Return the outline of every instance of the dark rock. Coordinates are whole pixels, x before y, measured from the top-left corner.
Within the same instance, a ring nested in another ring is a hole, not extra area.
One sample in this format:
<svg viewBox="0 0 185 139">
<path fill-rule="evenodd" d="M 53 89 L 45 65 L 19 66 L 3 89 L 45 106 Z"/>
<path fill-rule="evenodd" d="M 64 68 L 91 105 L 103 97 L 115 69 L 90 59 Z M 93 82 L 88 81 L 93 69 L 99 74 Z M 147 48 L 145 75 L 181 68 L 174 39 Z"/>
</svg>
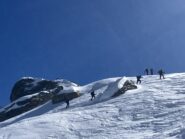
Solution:
<svg viewBox="0 0 185 139">
<path fill-rule="evenodd" d="M 81 95 L 77 92 L 73 92 L 69 93 L 63 93 L 54 95 L 52 99 L 52 103 L 54 104 L 62 102 L 65 102 L 71 100 L 80 96 Z"/>
<path fill-rule="evenodd" d="M 127 80 L 124 84 L 122 88 L 120 89 L 115 93 L 114 94 L 112 97 L 116 97 L 120 95 L 125 93 L 126 91 L 130 90 L 137 89 L 137 87 L 134 83 L 133 81 L 129 80 Z"/>
<path fill-rule="evenodd" d="M 74 83 L 66 80 L 54 80 L 54 81 L 42 79 L 33 78 L 27 77 L 29 78 L 23 78 L 17 82 L 16 83 L 13 88 L 12 91 L 10 98 L 11 102 L 9 105 L 1 109 L 0 114 L 0 122 L 6 120 L 10 118 L 21 114 L 39 106 L 47 102 L 52 99 L 56 95 L 58 95 L 60 91 L 64 89 L 63 85 L 70 88 L 70 86 L 76 86 L 78 85 Z M 72 93 L 68 92 L 70 93 L 66 95 L 60 95 L 59 98 L 65 100 L 63 97 L 65 96 L 65 98 L 70 100 L 76 97 L 77 97 L 77 93 L 74 93 L 73 89 L 71 91 Z"/>
<path fill-rule="evenodd" d="M 45 91 L 41 91 L 41 92 L 29 98 L 24 99 L 20 98 L 22 100 L 18 101 L 20 100 L 15 101 L 11 104 L 8 106 L 4 108 L 4 111 L 0 112 L 0 122 L 10 118 L 16 116 L 32 109 L 45 103 L 52 98 L 53 94 Z M 16 106 L 14 109 L 15 104 Z"/>
<path fill-rule="evenodd" d="M 19 80 L 14 86 L 12 90 L 12 92 L 10 96 L 10 98 L 11 102 L 16 100 L 21 97 L 32 94 L 34 94 L 41 91 L 54 89 L 55 88 L 58 86 L 58 83 L 54 81 L 39 79 L 29 78 L 26 78 Z"/>
<path fill-rule="evenodd" d="M 58 94 L 62 89 L 63 91 L 63 86 L 58 86 L 57 88 L 53 90 L 53 94 L 55 95 Z"/>
<path fill-rule="evenodd" d="M 26 100 L 16 102 L 17 105 L 19 106 L 24 105 L 30 102 L 30 99 L 24 99 Z"/>
</svg>

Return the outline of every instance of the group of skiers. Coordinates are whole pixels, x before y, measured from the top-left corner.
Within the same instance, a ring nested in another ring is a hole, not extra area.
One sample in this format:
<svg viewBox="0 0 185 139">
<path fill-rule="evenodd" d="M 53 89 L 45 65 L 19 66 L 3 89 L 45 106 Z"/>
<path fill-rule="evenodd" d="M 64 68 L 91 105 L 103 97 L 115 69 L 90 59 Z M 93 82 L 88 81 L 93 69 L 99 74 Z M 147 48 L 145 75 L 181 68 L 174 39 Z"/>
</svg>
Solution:
<svg viewBox="0 0 185 139">
<path fill-rule="evenodd" d="M 149 71 L 151 76 L 152 74 L 153 76 L 154 71 L 151 67 L 151 69 L 146 68 L 144 72 L 145 73 L 147 74 L 145 75 L 149 75 Z"/>
<path fill-rule="evenodd" d="M 152 75 L 154 74 L 154 70 L 151 68 L 152 69 L 148 69 L 146 68 L 144 72 L 146 75 Z M 165 79 L 164 74 L 165 73 L 161 68 L 158 72 L 160 79 L 163 79 L 161 78 Z M 137 75 L 139 76 L 136 76 L 137 81 L 136 82 L 137 84 L 141 84 L 141 80 L 142 76 L 141 75 Z M 149 74 L 149 73 L 150 73 L 151 74 Z"/>
<path fill-rule="evenodd" d="M 150 69 L 145 69 L 144 72 L 146 75 L 153 75 L 154 74 L 154 70 L 152 68 Z M 163 79 L 161 78 L 165 79 L 164 74 L 165 73 L 161 68 L 158 72 L 160 79 Z M 95 95 L 96 95 L 94 91 L 95 90 L 91 90 L 90 95 L 91 93 L 91 100 L 90 98 L 91 101 L 95 99 Z M 141 80 L 142 76 L 141 75 L 138 75 L 137 77 L 136 75 L 137 81 L 136 83 L 138 84 L 141 84 Z M 66 106 L 67 109 L 69 106 L 69 100 L 67 100 L 65 101 L 67 105 Z"/>
</svg>

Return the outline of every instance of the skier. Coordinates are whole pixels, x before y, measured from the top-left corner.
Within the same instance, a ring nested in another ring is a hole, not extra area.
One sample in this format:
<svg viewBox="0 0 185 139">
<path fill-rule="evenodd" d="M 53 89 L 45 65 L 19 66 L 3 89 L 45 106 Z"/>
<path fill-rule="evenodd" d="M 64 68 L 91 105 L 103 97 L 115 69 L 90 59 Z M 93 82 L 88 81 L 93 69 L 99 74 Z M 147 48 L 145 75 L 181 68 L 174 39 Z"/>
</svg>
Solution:
<svg viewBox="0 0 185 139">
<path fill-rule="evenodd" d="M 163 76 L 163 79 L 165 79 L 164 74 L 165 73 L 161 68 L 158 72 L 158 73 L 160 77 L 161 80 L 162 78 Z"/>
<path fill-rule="evenodd" d="M 150 74 L 153 75 L 153 69 L 151 67 L 150 72 Z"/>
<path fill-rule="evenodd" d="M 67 105 L 66 104 L 66 109 L 69 108 L 69 100 L 67 98 L 65 101 Z"/>
<path fill-rule="evenodd" d="M 145 71 L 146 75 L 149 75 L 149 71 L 146 67 Z"/>
<path fill-rule="evenodd" d="M 136 76 L 137 80 L 137 84 L 141 84 L 141 80 L 142 76 L 141 75 L 137 75 L 139 76 Z"/>
<path fill-rule="evenodd" d="M 93 90 L 91 93 L 91 102 L 94 98 L 95 100 L 95 94 Z"/>
</svg>

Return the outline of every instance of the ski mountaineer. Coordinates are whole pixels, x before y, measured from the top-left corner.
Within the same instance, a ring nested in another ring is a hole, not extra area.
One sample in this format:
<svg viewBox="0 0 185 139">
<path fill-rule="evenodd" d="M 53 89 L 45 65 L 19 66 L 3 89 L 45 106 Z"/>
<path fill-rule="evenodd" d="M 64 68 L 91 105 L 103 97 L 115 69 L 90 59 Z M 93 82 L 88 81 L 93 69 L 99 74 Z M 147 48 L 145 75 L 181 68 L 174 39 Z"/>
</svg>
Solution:
<svg viewBox="0 0 185 139">
<path fill-rule="evenodd" d="M 66 109 L 69 108 L 69 100 L 67 98 L 65 101 L 67 105 L 66 104 Z"/>
<path fill-rule="evenodd" d="M 146 75 L 149 75 L 149 71 L 146 67 L 145 71 Z"/>
<path fill-rule="evenodd" d="M 94 98 L 95 100 L 95 94 L 93 90 L 91 93 L 91 102 Z"/>
<path fill-rule="evenodd" d="M 154 72 L 152 68 L 150 69 L 150 73 L 152 76 Z"/>
<path fill-rule="evenodd" d="M 136 76 L 137 80 L 137 84 L 141 84 L 141 80 L 142 76 L 141 75 L 137 75 L 139 76 Z"/>
<path fill-rule="evenodd" d="M 165 79 L 164 74 L 165 73 L 161 68 L 158 72 L 158 73 L 160 77 L 161 80 L 162 78 L 163 76 L 163 79 Z"/>
</svg>

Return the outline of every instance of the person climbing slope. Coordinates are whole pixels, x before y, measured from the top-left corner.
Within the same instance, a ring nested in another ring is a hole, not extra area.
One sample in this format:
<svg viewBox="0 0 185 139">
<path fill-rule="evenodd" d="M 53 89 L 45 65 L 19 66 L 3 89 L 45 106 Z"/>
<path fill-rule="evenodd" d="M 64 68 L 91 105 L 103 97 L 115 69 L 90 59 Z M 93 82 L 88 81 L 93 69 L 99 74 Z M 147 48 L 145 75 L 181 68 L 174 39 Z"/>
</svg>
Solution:
<svg viewBox="0 0 185 139">
<path fill-rule="evenodd" d="M 158 72 L 158 73 L 160 77 L 161 80 L 162 78 L 163 76 L 163 79 L 165 79 L 164 74 L 165 73 L 161 68 Z"/>
<path fill-rule="evenodd" d="M 66 104 L 66 109 L 69 108 L 69 100 L 67 99 L 65 100 Z"/>
<path fill-rule="evenodd" d="M 149 71 L 146 67 L 145 71 L 146 75 L 149 75 Z"/>
<path fill-rule="evenodd" d="M 150 70 L 150 74 L 153 75 L 154 73 L 153 69 L 151 68 Z"/>
<path fill-rule="evenodd" d="M 95 100 L 95 94 L 93 90 L 91 93 L 91 102 L 94 98 Z"/>
<path fill-rule="evenodd" d="M 141 75 L 137 75 L 139 76 L 136 76 L 137 80 L 137 84 L 141 84 L 141 80 L 142 76 Z"/>
</svg>

